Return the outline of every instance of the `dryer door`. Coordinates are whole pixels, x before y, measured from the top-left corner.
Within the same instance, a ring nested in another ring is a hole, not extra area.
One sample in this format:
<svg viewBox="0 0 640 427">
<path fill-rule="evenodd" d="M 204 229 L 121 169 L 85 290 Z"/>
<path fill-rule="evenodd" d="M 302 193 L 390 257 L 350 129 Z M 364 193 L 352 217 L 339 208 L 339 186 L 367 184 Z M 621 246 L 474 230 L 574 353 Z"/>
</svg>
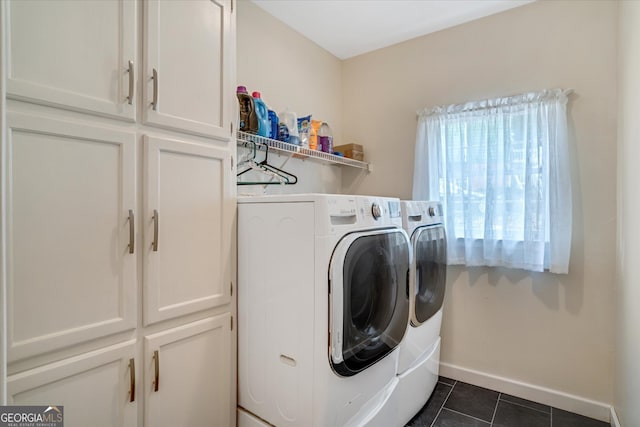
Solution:
<svg viewBox="0 0 640 427">
<path fill-rule="evenodd" d="M 353 233 L 346 236 L 338 243 L 332 256 L 329 273 L 330 285 L 330 359 L 333 370 L 341 376 L 352 376 L 378 361 L 392 351 L 401 341 L 405 332 L 409 314 L 408 275 L 411 249 L 408 237 L 404 231 L 396 228 L 390 229 Z"/>
<path fill-rule="evenodd" d="M 426 321 L 442 308 L 446 284 L 446 240 L 444 226 L 441 225 L 422 227 L 415 230 L 412 237 L 415 267 L 412 271 L 411 284 L 411 324 L 417 326 Z"/>
</svg>

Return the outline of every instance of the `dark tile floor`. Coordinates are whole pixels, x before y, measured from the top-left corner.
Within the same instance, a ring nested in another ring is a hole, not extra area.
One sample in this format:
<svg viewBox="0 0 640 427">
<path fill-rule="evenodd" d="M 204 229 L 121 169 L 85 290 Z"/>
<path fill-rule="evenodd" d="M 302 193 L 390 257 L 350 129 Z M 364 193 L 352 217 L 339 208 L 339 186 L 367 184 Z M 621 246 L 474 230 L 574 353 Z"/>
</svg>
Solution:
<svg viewBox="0 0 640 427">
<path fill-rule="evenodd" d="M 607 423 L 530 401 L 465 383 L 441 377 L 435 389 L 429 400 L 416 416 L 410 421 L 407 427 L 610 427 Z"/>
</svg>

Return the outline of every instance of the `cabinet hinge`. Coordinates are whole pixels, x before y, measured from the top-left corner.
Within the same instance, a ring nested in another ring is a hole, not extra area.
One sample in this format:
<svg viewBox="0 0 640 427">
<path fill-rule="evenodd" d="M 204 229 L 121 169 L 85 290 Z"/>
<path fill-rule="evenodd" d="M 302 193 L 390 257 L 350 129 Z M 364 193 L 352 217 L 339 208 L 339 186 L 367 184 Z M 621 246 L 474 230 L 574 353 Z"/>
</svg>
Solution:
<svg viewBox="0 0 640 427">
<path fill-rule="evenodd" d="M 233 296 L 233 282 L 230 282 L 230 296 Z"/>
<path fill-rule="evenodd" d="M 231 169 L 235 168 L 234 167 L 234 158 L 232 157 L 231 156 L 230 161 Z"/>
<path fill-rule="evenodd" d="M 233 122 L 230 122 L 230 133 L 232 137 L 233 135 Z"/>
<path fill-rule="evenodd" d="M 233 316 L 231 316 L 230 321 L 230 330 L 233 330 Z"/>
<path fill-rule="evenodd" d="M 233 13 L 234 9 L 234 0 L 231 0 L 231 13 Z"/>
</svg>

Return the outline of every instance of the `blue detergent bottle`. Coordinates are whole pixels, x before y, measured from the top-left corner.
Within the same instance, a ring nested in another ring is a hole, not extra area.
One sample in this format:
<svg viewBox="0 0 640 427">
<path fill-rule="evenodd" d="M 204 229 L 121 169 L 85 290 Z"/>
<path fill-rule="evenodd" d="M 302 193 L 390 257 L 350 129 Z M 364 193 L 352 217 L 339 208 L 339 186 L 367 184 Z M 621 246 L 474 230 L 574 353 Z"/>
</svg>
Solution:
<svg viewBox="0 0 640 427">
<path fill-rule="evenodd" d="M 271 127 L 269 121 L 268 109 L 265 104 L 261 98 L 260 92 L 254 91 L 252 94 L 254 101 L 256 115 L 258 119 L 258 130 L 257 135 L 269 138 Z"/>
<path fill-rule="evenodd" d="M 270 129 L 269 138 L 276 140 L 280 138 L 278 138 L 279 126 L 279 119 L 276 113 L 272 110 L 268 110 L 268 113 L 270 125 Z"/>
</svg>

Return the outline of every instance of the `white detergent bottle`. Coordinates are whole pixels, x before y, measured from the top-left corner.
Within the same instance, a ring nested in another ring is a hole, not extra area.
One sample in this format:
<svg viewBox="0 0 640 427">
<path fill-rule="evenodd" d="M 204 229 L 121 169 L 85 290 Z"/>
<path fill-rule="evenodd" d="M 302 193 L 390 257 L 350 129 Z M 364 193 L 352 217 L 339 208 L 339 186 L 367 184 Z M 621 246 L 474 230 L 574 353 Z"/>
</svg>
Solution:
<svg viewBox="0 0 640 427">
<path fill-rule="evenodd" d="M 284 112 L 281 112 L 279 117 L 280 121 L 286 125 L 288 129 L 290 138 L 288 142 L 292 144 L 299 145 L 300 144 L 297 119 L 297 114 L 291 110 L 287 107 Z"/>
</svg>

